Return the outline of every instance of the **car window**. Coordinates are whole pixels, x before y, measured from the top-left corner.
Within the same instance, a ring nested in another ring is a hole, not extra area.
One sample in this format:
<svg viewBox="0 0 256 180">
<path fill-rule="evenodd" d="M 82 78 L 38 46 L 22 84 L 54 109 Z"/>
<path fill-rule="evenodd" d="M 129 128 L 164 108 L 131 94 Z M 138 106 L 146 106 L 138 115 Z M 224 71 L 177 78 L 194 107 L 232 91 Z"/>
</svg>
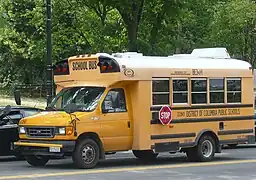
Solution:
<svg viewBox="0 0 256 180">
<path fill-rule="evenodd" d="M 24 113 L 25 117 L 34 115 L 35 114 L 41 111 L 37 110 L 24 110 Z"/>
<path fill-rule="evenodd" d="M 5 119 L 19 119 L 23 118 L 22 114 L 18 113 L 20 114 L 16 114 L 8 115 L 9 116 L 2 118 Z"/>
<path fill-rule="evenodd" d="M 102 106 L 102 110 L 105 112 L 125 112 L 127 111 L 126 107 L 125 96 L 124 90 L 121 88 L 117 88 L 115 89 L 111 89 L 108 93 L 105 98 Z"/>
</svg>

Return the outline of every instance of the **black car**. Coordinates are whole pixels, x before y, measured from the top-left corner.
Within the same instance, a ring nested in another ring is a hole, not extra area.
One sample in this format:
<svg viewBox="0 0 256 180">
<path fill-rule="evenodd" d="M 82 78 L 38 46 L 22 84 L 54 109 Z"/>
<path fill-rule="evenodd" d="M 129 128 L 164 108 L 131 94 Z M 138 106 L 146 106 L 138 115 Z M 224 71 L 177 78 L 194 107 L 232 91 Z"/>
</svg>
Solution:
<svg viewBox="0 0 256 180">
<path fill-rule="evenodd" d="M 19 139 L 18 132 L 18 124 L 21 119 L 35 114 L 43 110 L 41 109 L 32 107 L 18 106 L 0 106 L 0 152 L 0 156 L 5 156 L 14 155 L 18 157 L 20 153 L 12 151 L 12 143 L 18 140 Z"/>
</svg>

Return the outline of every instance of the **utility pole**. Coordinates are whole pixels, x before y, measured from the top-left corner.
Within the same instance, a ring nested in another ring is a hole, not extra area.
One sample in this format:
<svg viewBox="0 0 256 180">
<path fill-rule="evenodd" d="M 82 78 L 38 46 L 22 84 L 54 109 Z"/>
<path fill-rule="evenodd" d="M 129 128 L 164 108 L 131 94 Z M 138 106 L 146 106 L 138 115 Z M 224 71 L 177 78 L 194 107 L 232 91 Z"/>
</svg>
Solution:
<svg viewBox="0 0 256 180">
<path fill-rule="evenodd" d="M 51 102 L 53 95 L 53 79 L 52 62 L 52 41 L 51 32 L 51 28 L 52 18 L 51 20 L 52 9 L 51 0 L 46 0 L 46 5 L 47 15 L 46 24 L 47 42 L 47 61 L 46 59 L 47 64 L 46 71 L 46 75 L 47 79 L 46 80 L 47 98 L 47 105 Z"/>
</svg>

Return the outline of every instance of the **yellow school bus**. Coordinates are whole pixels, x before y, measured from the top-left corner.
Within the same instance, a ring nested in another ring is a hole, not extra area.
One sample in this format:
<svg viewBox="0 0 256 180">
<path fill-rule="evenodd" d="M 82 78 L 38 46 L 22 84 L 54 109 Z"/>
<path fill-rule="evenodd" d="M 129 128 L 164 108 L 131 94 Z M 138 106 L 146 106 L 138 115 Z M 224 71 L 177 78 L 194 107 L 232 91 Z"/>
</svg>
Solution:
<svg viewBox="0 0 256 180">
<path fill-rule="evenodd" d="M 166 152 L 174 153 L 179 152 L 186 153 L 189 161 L 211 161 L 216 153 L 221 153 L 221 146 L 228 144 L 254 143 L 254 126 L 253 73 L 251 65 L 247 62 L 231 58 L 225 48 L 194 49 L 191 54 L 178 54 L 166 57 L 152 56 L 144 56 L 139 53 L 132 52 L 108 54 L 102 53 L 87 55 L 80 55 L 69 58 L 56 64 L 54 71 L 54 79 L 57 86 L 57 94 L 45 111 L 21 120 L 19 124 L 19 132 L 20 140 L 14 143 L 14 148 L 22 151 L 28 163 L 34 166 L 44 166 L 53 156 L 71 156 L 75 165 L 79 168 L 94 168 L 100 160 L 104 159 L 106 154 L 121 151 L 132 150 L 134 156 L 144 161 L 154 160 L 159 153 Z"/>
</svg>

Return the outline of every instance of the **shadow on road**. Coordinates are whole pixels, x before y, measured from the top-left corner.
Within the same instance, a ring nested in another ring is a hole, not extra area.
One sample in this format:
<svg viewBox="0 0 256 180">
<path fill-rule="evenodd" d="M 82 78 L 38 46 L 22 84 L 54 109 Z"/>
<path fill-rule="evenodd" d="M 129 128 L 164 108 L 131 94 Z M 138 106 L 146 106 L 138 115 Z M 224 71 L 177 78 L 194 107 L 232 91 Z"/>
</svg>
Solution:
<svg viewBox="0 0 256 180">
<path fill-rule="evenodd" d="M 122 167 L 123 168 L 139 166 L 166 165 L 172 165 L 190 163 L 187 159 L 185 154 L 181 153 L 178 153 L 175 155 L 170 154 L 166 153 L 165 155 L 161 155 L 153 162 L 141 162 L 140 160 L 135 158 L 132 154 L 121 155 L 112 155 L 106 156 L 106 160 L 100 162 L 95 169 L 114 168 Z M 39 167 L 39 168 L 46 169 L 55 169 L 62 170 L 60 169 L 71 170 L 77 170 L 79 169 L 75 168 L 72 162 L 71 158 L 64 158 L 66 159 L 55 160 L 51 160 L 47 165 L 43 167 Z M 34 169 L 37 167 L 34 167 L 30 166 L 27 162 L 21 159 L 17 159 L 15 156 L 3 157 L 0 156 L 0 163 L 3 162 L 7 162 L 24 161 L 24 165 L 23 162 L 22 162 L 22 166 L 25 167 Z M 217 154 L 214 160 L 218 162 L 222 161 L 241 160 L 242 160 L 246 158 L 231 157 L 219 156 L 219 154 Z M 228 146 L 223 148 L 223 152 L 225 152 L 225 150 L 234 149 L 239 149 L 256 148 L 256 146 L 254 145 L 241 145 L 239 146 L 234 147 L 230 147 Z"/>
<path fill-rule="evenodd" d="M 8 162 L 17 161 L 21 161 L 24 159 L 19 159 L 14 156 L 3 156 L 1 157 L 0 155 L 0 163 L 3 162 Z"/>
<path fill-rule="evenodd" d="M 147 166 L 151 166 L 158 165 L 156 166 L 163 165 L 174 165 L 181 164 L 196 163 L 194 162 L 189 162 L 186 157 L 186 156 L 177 157 L 173 157 L 169 156 L 171 157 L 161 157 L 157 158 L 154 162 L 147 162 L 149 163 L 142 162 L 134 157 L 125 158 L 107 159 L 103 161 L 102 161 L 93 169 L 97 169 L 120 168 L 124 168 L 140 166 L 140 167 Z M 48 164 L 44 167 L 44 169 L 59 170 L 80 170 L 76 168 L 75 167 L 70 158 L 70 161 L 64 161 L 67 163 L 58 162 L 50 161 L 53 162 Z M 225 157 L 218 157 L 218 156 L 213 160 L 216 162 L 226 161 L 239 160 L 243 160 L 243 158 Z M 35 167 L 27 166 L 33 168 Z"/>
<path fill-rule="evenodd" d="M 232 147 L 233 146 L 226 146 L 222 148 L 224 149 L 243 149 L 252 148 L 256 148 L 256 144 L 254 145 L 255 144 L 251 145 L 240 145 Z"/>
</svg>

